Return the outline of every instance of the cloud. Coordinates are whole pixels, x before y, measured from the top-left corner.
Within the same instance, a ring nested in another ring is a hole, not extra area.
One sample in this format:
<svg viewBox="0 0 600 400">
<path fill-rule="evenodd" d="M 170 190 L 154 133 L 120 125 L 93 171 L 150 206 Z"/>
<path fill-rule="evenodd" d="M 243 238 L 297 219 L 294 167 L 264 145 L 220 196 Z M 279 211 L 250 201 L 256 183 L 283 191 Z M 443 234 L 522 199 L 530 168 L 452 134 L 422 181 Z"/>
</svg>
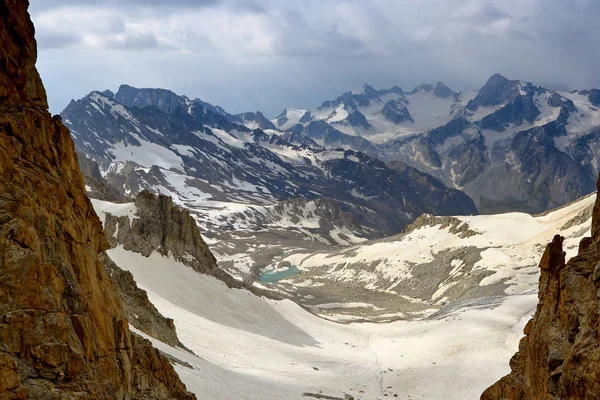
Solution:
<svg viewBox="0 0 600 400">
<path fill-rule="evenodd" d="M 500 72 L 512 78 L 580 87 L 600 86 L 596 66 L 600 60 L 600 49 L 595 42 L 600 26 L 600 2 L 593 0 L 259 0 L 31 0 L 31 10 L 39 42 L 41 73 L 48 86 L 51 104 L 54 89 L 80 98 L 84 93 L 52 82 L 64 58 L 64 69 L 87 68 L 93 61 L 103 79 L 114 87 L 123 82 L 167 87 L 220 104 L 234 112 L 261 109 L 273 115 L 286 106 L 311 107 L 365 82 L 381 87 L 399 84 L 407 89 L 424 81 L 444 81 L 455 89 L 479 88 L 492 73 Z M 113 68 L 127 60 L 126 68 Z M 87 81 L 98 81 L 98 77 L 88 77 Z M 78 60 L 85 53 L 86 61 Z"/>
<path fill-rule="evenodd" d="M 59 49 L 68 47 L 73 45 L 77 43 L 78 39 L 71 35 L 49 32 L 42 35 L 37 34 L 37 43 L 39 48 L 44 49 Z"/>
</svg>

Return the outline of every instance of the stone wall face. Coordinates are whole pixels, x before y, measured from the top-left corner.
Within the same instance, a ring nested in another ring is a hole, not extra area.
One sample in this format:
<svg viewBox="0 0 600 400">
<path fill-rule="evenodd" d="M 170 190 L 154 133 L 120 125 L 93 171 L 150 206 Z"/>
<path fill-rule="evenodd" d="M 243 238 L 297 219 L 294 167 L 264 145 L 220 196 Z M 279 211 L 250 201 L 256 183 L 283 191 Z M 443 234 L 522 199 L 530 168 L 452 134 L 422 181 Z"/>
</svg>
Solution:
<svg viewBox="0 0 600 400">
<path fill-rule="evenodd" d="M 195 398 L 188 393 L 171 366 L 147 341 L 132 336 L 114 287 L 103 269 L 98 253 L 109 247 L 100 224 L 87 196 L 70 133 L 57 116 L 52 118 L 48 112 L 44 89 L 35 67 L 36 49 L 33 26 L 27 12 L 28 2 L 21 0 L 0 0 L 0 150 L 0 398 L 40 398 L 44 399 L 85 398 L 129 399 L 134 398 Z"/>
<path fill-rule="evenodd" d="M 599 320 L 600 296 L 600 195 L 594 207 L 592 218 L 592 236 L 581 240 L 578 255 L 565 264 L 565 254 L 562 248 L 563 238 L 557 235 L 547 247 L 540 263 L 541 274 L 539 289 L 539 303 L 534 317 L 525 327 L 525 337 L 521 340 L 518 351 L 510 361 L 511 373 L 489 388 L 482 395 L 481 399 L 600 399 L 600 351 Z"/>
</svg>

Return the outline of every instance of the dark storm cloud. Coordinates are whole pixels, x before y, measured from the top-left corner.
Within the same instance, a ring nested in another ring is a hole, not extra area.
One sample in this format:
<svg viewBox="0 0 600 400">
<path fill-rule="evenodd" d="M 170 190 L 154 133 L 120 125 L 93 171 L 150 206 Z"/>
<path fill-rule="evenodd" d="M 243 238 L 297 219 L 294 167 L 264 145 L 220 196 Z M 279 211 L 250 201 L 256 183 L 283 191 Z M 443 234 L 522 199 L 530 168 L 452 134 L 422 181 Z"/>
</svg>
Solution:
<svg viewBox="0 0 600 400">
<path fill-rule="evenodd" d="M 89 82 L 103 82 L 113 88 L 124 82 L 148 86 L 164 86 L 217 103 L 235 112 L 261 109 L 272 115 L 286 106 L 313 107 L 325 100 L 367 82 L 378 87 L 399 85 L 407 89 L 422 82 L 444 81 L 455 89 L 479 88 L 492 73 L 499 72 L 511 78 L 547 83 L 555 86 L 588 87 L 600 85 L 596 67 L 600 61 L 600 49 L 596 39 L 600 26 L 600 1 L 593 0 L 174 0 L 30 0 L 40 49 L 40 70 L 48 86 L 51 103 L 54 89 L 58 97 L 81 97 L 89 88 Z M 65 86 L 61 74 L 82 77 Z"/>
<path fill-rule="evenodd" d="M 303 14 L 295 10 L 283 13 L 280 17 L 285 22 L 278 33 L 278 37 L 274 51 L 279 55 L 297 58 L 312 57 L 339 58 L 337 57 L 348 58 L 367 54 L 371 51 L 366 44 L 357 37 L 351 34 L 341 32 L 339 24 L 335 24 L 325 27 L 311 26 Z"/>
</svg>

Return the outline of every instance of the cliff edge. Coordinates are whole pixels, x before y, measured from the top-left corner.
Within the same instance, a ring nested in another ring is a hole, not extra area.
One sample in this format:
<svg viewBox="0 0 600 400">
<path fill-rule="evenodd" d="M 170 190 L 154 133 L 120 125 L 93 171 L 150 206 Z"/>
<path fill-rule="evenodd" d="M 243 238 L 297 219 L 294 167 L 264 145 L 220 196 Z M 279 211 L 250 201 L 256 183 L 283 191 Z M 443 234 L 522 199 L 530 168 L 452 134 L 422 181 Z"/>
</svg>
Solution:
<svg viewBox="0 0 600 400">
<path fill-rule="evenodd" d="M 4 399 L 42 398 L 47 399 L 85 398 L 137 399 L 154 398 L 193 399 L 167 360 L 145 340 L 131 334 L 115 289 L 103 268 L 98 255 L 109 246 L 100 223 L 86 194 L 73 143 L 68 130 L 57 116 L 52 118 L 48 112 L 45 91 L 35 67 L 36 49 L 33 25 L 27 12 L 28 0 L 0 0 L 0 133 L 0 397 Z"/>
<path fill-rule="evenodd" d="M 518 352 L 510 359 L 511 373 L 486 390 L 481 396 L 482 400 L 500 399 L 600 399 L 600 344 L 599 327 L 600 289 L 600 196 L 598 196 L 593 210 L 592 221 L 592 237 L 582 238 L 577 256 L 565 263 L 565 253 L 563 249 L 563 238 L 557 235 L 547 247 L 540 262 L 539 302 L 534 316 L 524 328 L 525 337 L 520 341 Z M 600 179 L 597 186 L 600 193 Z"/>
</svg>

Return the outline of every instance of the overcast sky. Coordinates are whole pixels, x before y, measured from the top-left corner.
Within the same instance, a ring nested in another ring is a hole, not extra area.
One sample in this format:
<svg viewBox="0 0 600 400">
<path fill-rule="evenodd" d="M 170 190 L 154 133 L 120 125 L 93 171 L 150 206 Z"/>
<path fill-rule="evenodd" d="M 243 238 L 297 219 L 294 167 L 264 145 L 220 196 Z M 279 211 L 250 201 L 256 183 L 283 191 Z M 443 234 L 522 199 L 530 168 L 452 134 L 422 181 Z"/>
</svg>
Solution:
<svg viewBox="0 0 600 400">
<path fill-rule="evenodd" d="M 261 110 L 272 118 L 286 107 L 312 108 L 366 82 L 378 88 L 398 85 L 408 91 L 419 83 L 443 81 L 455 90 L 478 89 L 492 73 L 499 72 L 509 78 L 556 86 L 563 85 L 573 88 L 600 87 L 600 48 L 598 37 L 600 30 L 600 1 L 594 0 L 29 0 L 39 48 L 38 66 L 46 87 L 52 113 L 60 112 L 72 98 L 80 98 L 92 90 L 117 89 L 121 82 L 140 87 L 163 87 L 222 106 L 231 113 Z"/>
</svg>

